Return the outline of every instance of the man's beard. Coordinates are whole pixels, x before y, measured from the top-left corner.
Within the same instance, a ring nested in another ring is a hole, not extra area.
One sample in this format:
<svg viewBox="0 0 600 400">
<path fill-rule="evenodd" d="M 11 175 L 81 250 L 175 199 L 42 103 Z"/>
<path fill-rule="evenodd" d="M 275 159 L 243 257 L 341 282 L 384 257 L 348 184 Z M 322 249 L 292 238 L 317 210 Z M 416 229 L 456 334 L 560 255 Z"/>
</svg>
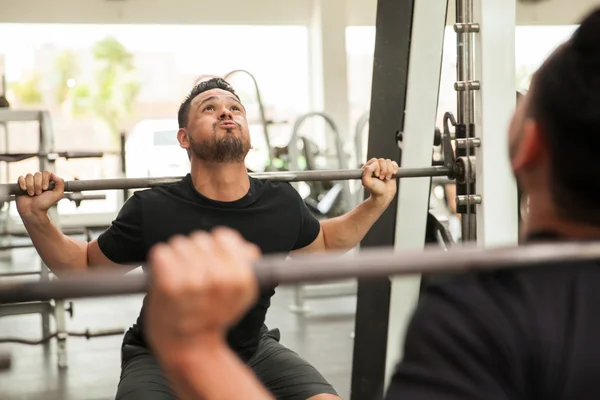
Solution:
<svg viewBox="0 0 600 400">
<path fill-rule="evenodd" d="M 237 163 L 244 162 L 245 158 L 251 147 L 249 140 L 245 140 L 235 135 L 230 128 L 226 130 L 226 135 L 222 137 L 217 137 L 216 128 L 215 126 L 214 135 L 210 138 L 197 142 L 190 136 L 188 137 L 192 154 L 200 160 L 208 162 L 219 163 Z"/>
</svg>

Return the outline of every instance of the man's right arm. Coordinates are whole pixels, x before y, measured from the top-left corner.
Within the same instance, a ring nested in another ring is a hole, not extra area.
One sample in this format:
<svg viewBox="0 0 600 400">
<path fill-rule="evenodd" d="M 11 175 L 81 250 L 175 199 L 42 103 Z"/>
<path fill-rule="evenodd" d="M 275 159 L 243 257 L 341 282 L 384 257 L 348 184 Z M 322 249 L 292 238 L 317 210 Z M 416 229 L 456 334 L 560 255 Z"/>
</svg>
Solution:
<svg viewBox="0 0 600 400">
<path fill-rule="evenodd" d="M 58 276 L 65 272 L 69 273 L 86 271 L 89 267 L 100 266 L 120 266 L 106 257 L 99 247 L 97 240 L 90 242 L 80 239 L 73 238 L 62 233 L 47 214 L 34 217 L 23 218 L 24 225 L 39 255 L 46 265 Z"/>
<path fill-rule="evenodd" d="M 107 230 L 96 240 L 89 242 L 64 235 L 48 215 L 47 210 L 63 197 L 64 180 L 52 174 L 44 173 L 43 177 L 38 173 L 19 178 L 19 185 L 29 192 L 29 196 L 25 195 L 17 197 L 17 206 L 25 227 L 37 251 L 44 262 L 57 276 L 65 273 L 82 272 L 89 268 L 109 266 L 117 267 L 124 273 L 140 264 L 145 258 L 145 248 L 142 229 L 141 204 L 139 196 L 135 194 L 122 207 L 116 219 Z M 43 192 L 42 187 L 46 189 L 50 180 L 55 182 L 54 190 Z"/>
</svg>

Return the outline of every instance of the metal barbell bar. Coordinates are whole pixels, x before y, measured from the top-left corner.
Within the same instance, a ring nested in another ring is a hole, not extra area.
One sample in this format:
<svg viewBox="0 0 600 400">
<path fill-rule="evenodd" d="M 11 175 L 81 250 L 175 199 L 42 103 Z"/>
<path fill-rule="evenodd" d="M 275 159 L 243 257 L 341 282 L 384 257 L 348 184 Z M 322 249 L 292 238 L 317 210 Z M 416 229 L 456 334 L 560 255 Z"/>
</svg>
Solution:
<svg viewBox="0 0 600 400">
<path fill-rule="evenodd" d="M 567 242 L 561 243 L 533 244 L 529 245 L 486 249 L 474 245 L 455 247 L 448 251 L 436 248 L 422 251 L 399 252 L 384 248 L 364 250 L 354 254 L 326 253 L 305 255 L 286 260 L 284 255 L 270 255 L 264 257 L 253 265 L 258 283 L 261 287 L 270 287 L 281 284 L 312 283 L 352 278 L 365 279 L 398 275 L 465 272 L 471 270 L 487 270 L 505 268 L 520 268 L 530 266 L 537 266 L 566 261 L 600 260 L 600 242 Z M 110 296 L 145 293 L 149 287 L 146 275 L 140 274 L 127 275 L 111 272 L 89 272 L 69 275 L 56 280 L 46 281 L 4 283 L 0 284 L 0 304 L 7 303 Z"/>
<path fill-rule="evenodd" d="M 101 194 L 91 195 L 85 195 L 76 191 L 66 193 L 64 199 L 74 202 L 76 205 L 76 207 L 79 207 L 82 201 L 99 200 L 106 200 L 106 196 Z M 16 200 L 16 195 L 6 195 L 1 197 L 0 198 L 0 203 L 7 202 L 12 202 Z M 3 193 L 1 188 L 0 193 Z M 0 234 L 2 233 L 0 230 Z"/>
<path fill-rule="evenodd" d="M 77 192 L 99 190 L 116 190 L 149 188 L 172 183 L 180 181 L 184 177 L 160 177 L 156 178 L 127 178 L 65 181 L 65 192 Z M 351 170 L 316 170 L 250 173 L 249 175 L 257 179 L 264 179 L 274 181 L 296 182 L 305 181 L 325 181 L 358 180 L 362 178 L 363 169 L 353 169 Z M 454 179 L 457 171 L 446 166 L 432 166 L 420 168 L 400 168 L 394 176 L 396 178 L 427 177 L 446 176 Z M 27 194 L 16 184 L 0 184 L 0 194 L 15 195 Z M 49 189 L 54 188 L 52 182 Z M 4 201 L 0 196 L 0 201 Z"/>
<path fill-rule="evenodd" d="M 31 340 L 12 337 L 6 337 L 0 338 L 0 344 L 13 343 L 33 346 L 47 343 L 51 340 L 63 336 L 82 337 L 88 339 L 100 337 L 115 336 L 121 335 L 125 333 L 125 330 L 121 328 L 116 328 L 114 329 L 106 329 L 94 331 L 87 330 L 82 332 L 74 331 L 63 331 L 65 332 L 58 331 L 47 335 L 38 340 Z"/>
</svg>

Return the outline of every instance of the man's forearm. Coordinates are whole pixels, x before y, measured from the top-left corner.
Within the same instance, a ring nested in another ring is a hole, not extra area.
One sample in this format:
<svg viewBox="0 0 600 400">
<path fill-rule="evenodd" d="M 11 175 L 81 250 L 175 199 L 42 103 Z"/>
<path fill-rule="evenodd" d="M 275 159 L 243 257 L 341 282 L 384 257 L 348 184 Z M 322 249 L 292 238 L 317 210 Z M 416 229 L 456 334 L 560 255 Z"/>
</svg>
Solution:
<svg viewBox="0 0 600 400">
<path fill-rule="evenodd" d="M 339 217 L 332 218 L 322 222 L 321 223 L 326 250 L 333 250 L 346 251 L 353 248 L 362 240 L 373 225 L 383 213 L 389 204 L 388 202 L 378 200 L 372 197 L 370 197 L 354 209 L 348 213 Z"/>
<path fill-rule="evenodd" d="M 77 240 L 63 234 L 53 222 L 47 214 L 41 215 L 34 215 L 23 217 L 23 223 L 37 251 L 44 262 L 55 274 L 59 276 L 61 272 L 69 271 L 70 272 L 86 270 L 88 264 L 87 259 L 87 242 L 83 240 Z"/>
<path fill-rule="evenodd" d="M 176 395 L 183 400 L 213 399 L 218 400 L 236 400 L 241 398 L 257 400 L 270 400 L 275 399 L 264 387 L 249 368 L 241 362 L 239 358 L 223 343 L 216 344 L 208 343 L 197 347 L 185 350 L 181 358 L 168 361 L 163 361 L 162 365 Z"/>
</svg>

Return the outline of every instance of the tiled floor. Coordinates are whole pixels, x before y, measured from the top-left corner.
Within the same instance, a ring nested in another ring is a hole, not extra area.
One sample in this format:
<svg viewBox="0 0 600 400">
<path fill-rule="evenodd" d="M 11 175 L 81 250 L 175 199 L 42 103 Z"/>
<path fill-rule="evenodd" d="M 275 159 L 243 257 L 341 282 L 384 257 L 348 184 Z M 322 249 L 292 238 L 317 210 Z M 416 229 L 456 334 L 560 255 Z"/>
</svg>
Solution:
<svg viewBox="0 0 600 400">
<path fill-rule="evenodd" d="M 12 354 L 13 364 L 9 372 L 0 373 L 0 398 L 4 400 L 106 400 L 113 399 L 119 375 L 121 336 L 88 339 L 82 338 L 69 338 L 67 342 L 69 367 L 60 371 L 56 364 L 55 341 L 46 347 L 11 344 L 0 344 L 0 351 L 6 350 Z M 283 344 L 291 348 L 315 365 L 334 386 L 343 398 L 348 398 L 350 386 L 353 341 L 350 336 L 354 326 L 355 297 L 311 300 L 308 304 L 311 308 L 310 315 L 302 317 L 288 311 L 293 299 L 293 290 L 282 286 L 274 297 L 267 321 L 270 328 L 277 327 L 281 330 Z M 135 321 L 142 301 L 141 295 L 103 299 L 78 300 L 74 302 L 74 316 L 67 321 L 68 330 L 127 328 Z M 41 335 L 41 319 L 39 315 L 24 315 L 0 318 L 0 338 L 10 336 L 37 340 Z M 12 265 L 0 264 L 0 272 L 32 269 L 36 256 L 32 250 L 15 250 Z"/>
</svg>

